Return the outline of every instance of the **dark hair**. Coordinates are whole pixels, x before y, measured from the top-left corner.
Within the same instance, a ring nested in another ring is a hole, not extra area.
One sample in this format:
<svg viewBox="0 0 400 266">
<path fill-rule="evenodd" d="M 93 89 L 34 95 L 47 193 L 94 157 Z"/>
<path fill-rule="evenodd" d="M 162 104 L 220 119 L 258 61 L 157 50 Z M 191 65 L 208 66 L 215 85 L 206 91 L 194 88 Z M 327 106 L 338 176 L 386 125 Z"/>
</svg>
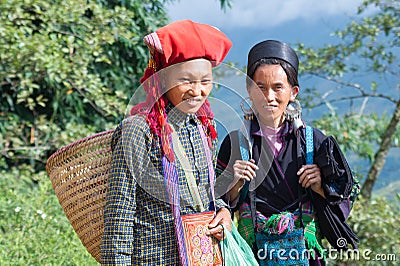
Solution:
<svg viewBox="0 0 400 266">
<path fill-rule="evenodd" d="M 298 76 L 297 71 L 293 68 L 294 67 L 285 61 L 277 58 L 262 58 L 254 63 L 249 70 L 247 74 L 250 79 L 253 79 L 254 74 L 259 66 L 264 65 L 280 65 L 286 73 L 288 81 L 291 86 L 299 86 L 298 80 Z M 253 82 L 250 80 L 248 80 L 248 82 Z"/>
</svg>

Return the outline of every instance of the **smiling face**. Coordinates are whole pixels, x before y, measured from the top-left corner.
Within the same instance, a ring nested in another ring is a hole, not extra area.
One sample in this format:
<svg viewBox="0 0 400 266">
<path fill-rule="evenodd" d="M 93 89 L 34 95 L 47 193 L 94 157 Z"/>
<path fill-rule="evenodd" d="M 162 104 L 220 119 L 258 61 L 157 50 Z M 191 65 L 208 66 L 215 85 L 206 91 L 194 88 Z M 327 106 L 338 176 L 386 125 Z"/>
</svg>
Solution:
<svg viewBox="0 0 400 266">
<path fill-rule="evenodd" d="M 298 86 L 291 86 L 288 81 L 286 73 L 280 65 L 271 65 L 263 64 L 257 68 L 253 76 L 253 80 L 254 82 L 252 86 L 248 88 L 249 95 L 253 103 L 253 106 L 258 114 L 259 121 L 263 124 L 275 128 L 281 126 L 285 119 L 284 113 L 289 102 L 290 101 L 294 100 L 297 95 L 299 90 Z"/>
<path fill-rule="evenodd" d="M 183 112 L 188 113 L 194 113 L 198 111 L 212 90 L 212 66 L 211 62 L 205 59 L 195 59 L 174 65 L 166 69 L 165 86 L 168 91 L 165 94 L 168 100 L 177 108 Z"/>
</svg>

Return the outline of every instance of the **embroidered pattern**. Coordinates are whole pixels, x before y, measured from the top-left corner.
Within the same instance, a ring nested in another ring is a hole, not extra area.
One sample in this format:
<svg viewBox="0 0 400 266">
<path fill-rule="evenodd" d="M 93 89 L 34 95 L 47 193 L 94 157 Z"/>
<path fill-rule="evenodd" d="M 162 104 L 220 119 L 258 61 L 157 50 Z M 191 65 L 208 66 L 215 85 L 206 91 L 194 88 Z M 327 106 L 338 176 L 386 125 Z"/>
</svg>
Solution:
<svg viewBox="0 0 400 266">
<path fill-rule="evenodd" d="M 203 266 L 222 265 L 222 258 L 218 243 L 215 239 L 210 236 L 205 235 L 207 230 L 208 230 L 208 226 L 214 216 L 214 212 L 202 212 L 204 213 L 192 214 L 182 216 L 182 221 L 184 230 L 185 240 L 188 257 L 188 264 L 195 266 Z"/>
</svg>

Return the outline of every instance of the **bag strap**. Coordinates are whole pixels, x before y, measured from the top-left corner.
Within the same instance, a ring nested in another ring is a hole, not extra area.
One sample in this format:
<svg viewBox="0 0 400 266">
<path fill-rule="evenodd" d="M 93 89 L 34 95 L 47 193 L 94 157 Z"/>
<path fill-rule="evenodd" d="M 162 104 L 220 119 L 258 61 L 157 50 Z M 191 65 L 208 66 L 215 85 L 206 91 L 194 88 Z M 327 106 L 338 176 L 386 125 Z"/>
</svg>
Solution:
<svg viewBox="0 0 400 266">
<path fill-rule="evenodd" d="M 173 153 L 175 153 L 176 157 L 181 164 L 183 168 L 188 185 L 190 193 L 193 199 L 196 209 L 201 212 L 205 211 L 198 188 L 192 169 L 191 165 L 187 157 L 187 155 L 180 140 L 179 141 L 179 137 L 173 127 L 171 126 L 172 127 L 172 131 L 171 133 L 173 146 L 177 150 Z"/>
<path fill-rule="evenodd" d="M 313 164 L 314 147 L 313 136 L 313 128 L 309 126 L 306 126 L 305 129 L 306 149 L 305 153 L 306 157 L 306 164 Z M 300 184 L 298 188 L 299 199 L 300 197 L 299 208 L 299 214 L 300 224 L 304 229 L 304 225 L 302 217 L 303 211 L 303 202 L 302 200 L 303 196 L 303 192 L 304 190 Z M 298 133 L 297 140 L 297 141 L 298 163 L 301 164 L 302 160 L 300 138 L 300 133 L 299 135 Z M 299 164 L 299 169 L 301 166 L 301 165 L 300 166 Z"/>
<path fill-rule="evenodd" d="M 314 142 L 313 144 L 313 128 L 308 126 L 305 128 L 306 134 L 306 164 L 313 164 Z"/>
<path fill-rule="evenodd" d="M 238 133 L 238 139 L 239 143 L 240 153 L 242 157 L 242 160 L 246 160 L 246 161 L 250 159 L 249 156 L 249 150 L 246 144 L 246 141 L 243 133 L 239 130 Z"/>
<path fill-rule="evenodd" d="M 250 153 L 249 149 L 246 145 L 246 141 L 244 136 L 242 132 L 239 129 L 238 131 L 238 139 L 240 152 L 242 159 L 242 160 L 247 161 L 251 158 L 249 158 L 249 153 Z M 246 181 L 245 182 L 241 191 L 239 199 L 238 204 L 240 204 L 244 202 L 246 197 L 248 193 L 249 187 L 249 183 L 251 182 Z"/>
<path fill-rule="evenodd" d="M 249 187 L 250 183 L 249 181 L 245 181 L 245 182 L 242 189 L 240 193 L 240 197 L 238 203 L 239 204 L 243 203 L 244 202 L 247 195 L 248 193 L 250 200 L 250 207 L 253 226 L 254 231 L 256 234 L 256 194 L 255 190 L 249 191 Z M 248 147 L 247 147 L 245 138 L 243 134 L 239 129 L 238 132 L 238 136 L 239 148 L 242 160 L 248 161 L 250 156 L 249 157 L 250 152 Z"/>
</svg>

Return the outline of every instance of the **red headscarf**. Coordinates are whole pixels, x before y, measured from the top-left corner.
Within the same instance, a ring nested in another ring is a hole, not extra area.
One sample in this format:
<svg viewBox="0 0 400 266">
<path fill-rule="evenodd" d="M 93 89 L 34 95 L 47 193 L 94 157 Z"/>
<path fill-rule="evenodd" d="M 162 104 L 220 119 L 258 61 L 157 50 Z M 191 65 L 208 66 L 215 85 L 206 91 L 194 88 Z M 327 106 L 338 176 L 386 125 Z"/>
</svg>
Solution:
<svg viewBox="0 0 400 266">
<path fill-rule="evenodd" d="M 150 55 L 149 64 L 140 80 L 147 94 L 146 101 L 135 106 L 131 110 L 130 114 L 144 114 L 153 133 L 159 136 L 161 140 L 163 153 L 172 161 L 174 157 L 170 148 L 168 136 L 171 132 L 171 128 L 166 122 L 166 117 L 165 107 L 168 102 L 167 98 L 161 94 L 161 90 L 157 71 L 169 66 L 191 60 L 201 58 L 207 59 L 215 66 L 221 63 L 231 48 L 232 44 L 225 34 L 216 28 L 210 25 L 197 23 L 189 20 L 182 20 L 167 25 L 144 37 L 144 41 L 150 50 Z M 211 122 L 214 117 L 207 100 L 196 114 L 199 119 L 205 128 L 210 139 L 215 139 L 217 136 L 216 131 Z"/>
</svg>

